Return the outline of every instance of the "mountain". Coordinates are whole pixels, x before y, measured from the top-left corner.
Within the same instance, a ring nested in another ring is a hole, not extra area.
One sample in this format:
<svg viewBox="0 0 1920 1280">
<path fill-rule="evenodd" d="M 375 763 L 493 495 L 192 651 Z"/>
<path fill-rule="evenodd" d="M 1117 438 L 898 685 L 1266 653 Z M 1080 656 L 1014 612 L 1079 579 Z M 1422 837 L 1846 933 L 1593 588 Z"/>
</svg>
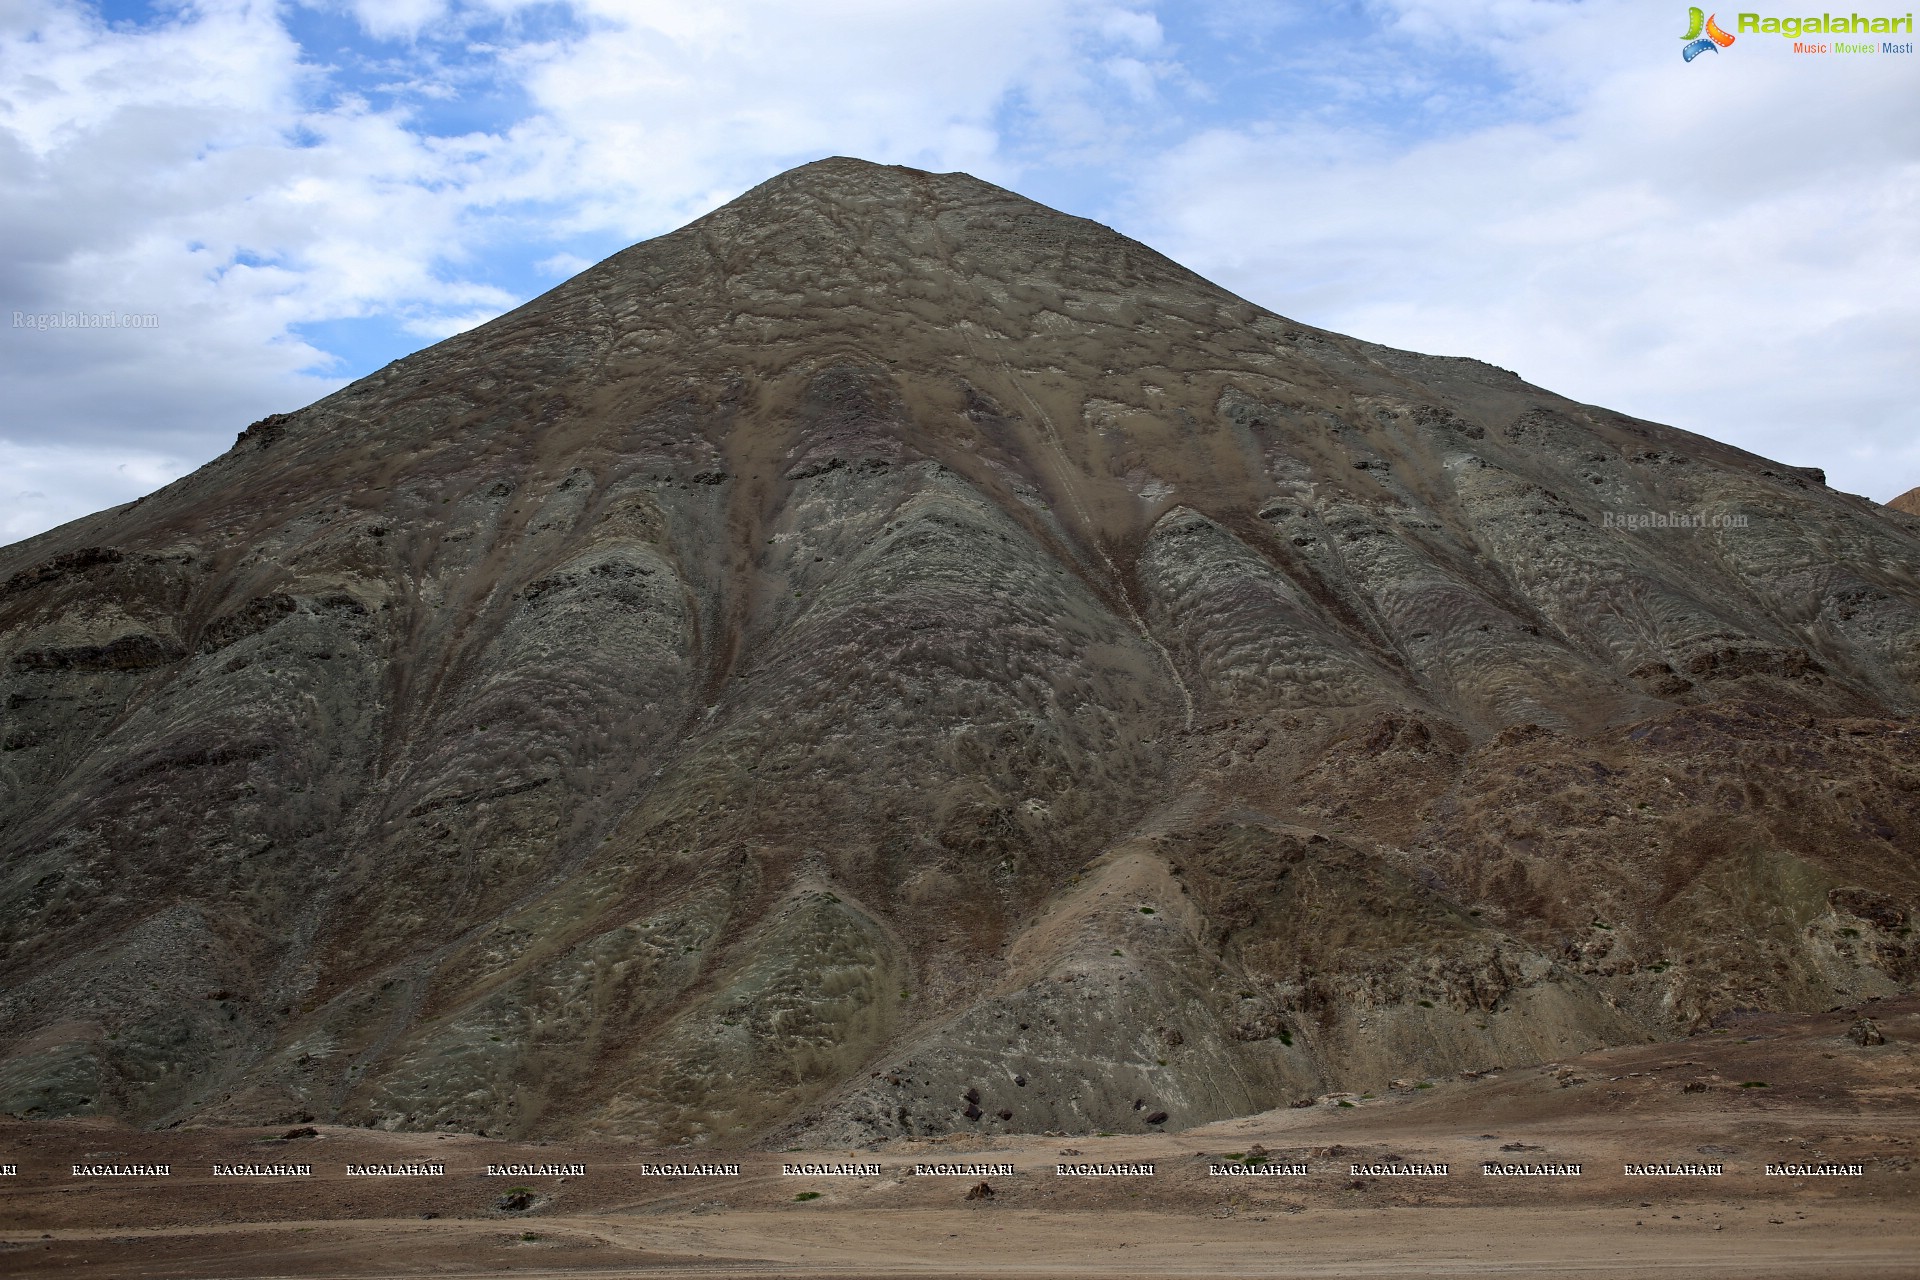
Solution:
<svg viewBox="0 0 1920 1280">
<path fill-rule="evenodd" d="M 1914 488 L 1892 499 L 1887 505 L 1891 508 L 1910 516 L 1920 516 L 1920 488 Z"/>
<path fill-rule="evenodd" d="M 1 550 L 0 1111 L 107 1115 L 141 1124 L 316 1119 L 509 1135 L 627 1134 L 656 1143 L 859 1142 L 905 1133 L 1169 1129 L 1345 1089 L 1683 1034 L 1737 1009 L 1806 1010 L 1914 988 L 1920 873 L 1920 526 L 1798 468 L 1549 393 L 1484 362 L 1399 352 L 1274 316 L 1112 231 L 976 180 L 835 158 L 785 173 L 682 229 L 624 251 L 516 311 L 241 433 L 231 452 L 158 493 Z"/>
</svg>

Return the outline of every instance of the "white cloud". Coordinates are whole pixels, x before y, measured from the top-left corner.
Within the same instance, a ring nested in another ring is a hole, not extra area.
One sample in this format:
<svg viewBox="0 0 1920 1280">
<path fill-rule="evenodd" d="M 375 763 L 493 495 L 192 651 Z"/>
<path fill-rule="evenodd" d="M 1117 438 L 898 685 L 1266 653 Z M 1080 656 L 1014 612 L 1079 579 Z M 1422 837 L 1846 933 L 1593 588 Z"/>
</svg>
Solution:
<svg viewBox="0 0 1920 1280">
<path fill-rule="evenodd" d="M 351 8 L 363 28 L 376 38 L 413 38 L 425 27 L 444 18 L 448 12 L 445 0 L 352 0 Z"/>
<path fill-rule="evenodd" d="M 0 476 L 7 477 L 0 487 L 0 544 L 16 541 L 86 512 L 131 501 L 189 472 L 200 460 L 152 453 L 92 448 L 72 448 L 51 444 L 21 445 L 0 438 Z"/>
<path fill-rule="evenodd" d="M 1561 109 L 1431 140 L 1404 141 L 1366 128 L 1301 127 L 1284 120 L 1208 132 L 1168 151 L 1137 189 L 1132 225 L 1167 251 L 1256 301 L 1311 323 L 1405 348 L 1484 357 L 1552 390 L 1696 430 L 1793 463 L 1826 465 L 1836 486 L 1886 499 L 1920 481 L 1920 376 L 1911 358 L 1920 328 L 1920 129 L 1910 108 L 1920 62 L 1810 58 L 1745 40 L 1711 66 L 1683 64 L 1676 32 L 1651 31 L 1641 7 L 1510 3 L 1482 8 L 1402 0 L 1394 7 L 1431 38 L 1471 42 L 1564 100 Z"/>
<path fill-rule="evenodd" d="M 1088 139 L 1111 134 L 1098 64 L 1118 51 L 1143 54 L 1161 43 L 1153 16 L 1111 0 L 827 0 L 801 7 L 776 0 L 674 5 L 628 0 L 579 0 L 557 26 L 552 8 L 519 0 L 307 0 L 353 16 L 380 45 L 302 51 L 269 0 L 193 0 L 148 25 L 110 27 L 79 0 L 29 0 L 0 19 L 0 309 L 115 309 L 156 313 L 159 327 L 136 333 L 5 333 L 0 368 L 11 410 L 1 434 L 19 449 L 50 439 L 109 458 L 140 449 L 175 460 L 211 457 L 251 418 L 306 403 L 337 386 L 335 359 L 296 335 L 313 323 L 374 317 L 394 331 L 434 340 L 488 319 L 521 299 L 489 282 L 497 244 L 656 235 L 790 165 L 833 152 L 1015 178 L 1002 124 L 1010 105 Z M 518 119 L 458 137 L 429 131 L 415 105 L 447 103 L 456 86 L 526 104 Z M 81 464 L 75 485 L 43 486 L 39 519 L 62 520 L 124 496 L 120 471 Z M 577 270 L 584 260 L 550 252 L 534 271 Z M 1153 92 L 1145 70 L 1116 72 L 1140 99 Z M 402 95 L 378 107 L 351 91 L 370 70 L 361 93 Z"/>
<path fill-rule="evenodd" d="M 1099 29 L 1108 39 L 1129 44 L 1142 51 L 1150 51 L 1158 48 L 1163 44 L 1164 33 L 1157 17 L 1152 14 L 1122 10 L 1112 10 L 1101 17 Z"/>
<path fill-rule="evenodd" d="M 998 118 L 1011 99 L 1027 102 L 1053 126 L 1076 112 L 1112 115 L 1093 70 L 1117 44 L 1132 49 L 1157 42 L 1157 21 L 1121 5 L 1068 0 L 925 0 L 908 6 L 884 0 L 825 0 L 802 6 L 779 0 L 739 0 L 727 5 L 667 6 L 636 0 L 587 0 L 579 7 L 596 26 L 591 39 L 538 46 L 517 54 L 528 89 L 559 150 L 538 180 L 558 177 L 580 193 L 577 226 L 613 226 L 630 236 L 652 234 L 701 213 L 786 165 L 834 153 L 936 169 L 964 169 L 1004 181 L 1019 174 L 1019 161 L 1005 147 Z M 1140 75 L 1121 69 L 1114 73 L 1135 88 Z"/>
<path fill-rule="evenodd" d="M 16 534 L 125 499 L 142 474 L 158 483 L 226 448 L 238 428 L 268 412 L 298 407 L 339 386 L 330 355 L 293 336 L 298 324 L 390 312 L 436 338 L 515 304 L 516 296 L 444 275 L 438 265 L 462 255 L 467 193 L 495 164 L 493 140 L 432 140 L 411 133 L 400 113 L 373 111 L 351 98 L 317 111 L 302 104 L 314 75 L 268 5 L 201 5 L 152 29 L 114 31 L 74 6 L 47 4 L 31 26 L 0 39 L 0 275 L 0 313 L 115 310 L 154 314 L 152 329 L 0 332 L 0 370 L 10 406 L 1 433 L 16 451 L 61 440 L 41 469 L 72 459 L 74 482 L 37 485 L 47 496 L 12 510 L 3 531 Z M 111 461 L 134 455 L 165 460 L 143 470 Z"/>
<path fill-rule="evenodd" d="M 593 265 L 592 261 L 574 254 L 562 252 L 555 254 L 536 263 L 534 268 L 544 275 L 558 279 L 568 278 Z"/>
<path fill-rule="evenodd" d="M 451 314 L 442 312 L 406 318 L 401 325 L 404 331 L 433 342 L 464 332 L 501 315 L 519 300 L 498 291 L 483 291 L 493 294 L 495 299 L 490 304 L 473 307 L 464 312 Z"/>
</svg>

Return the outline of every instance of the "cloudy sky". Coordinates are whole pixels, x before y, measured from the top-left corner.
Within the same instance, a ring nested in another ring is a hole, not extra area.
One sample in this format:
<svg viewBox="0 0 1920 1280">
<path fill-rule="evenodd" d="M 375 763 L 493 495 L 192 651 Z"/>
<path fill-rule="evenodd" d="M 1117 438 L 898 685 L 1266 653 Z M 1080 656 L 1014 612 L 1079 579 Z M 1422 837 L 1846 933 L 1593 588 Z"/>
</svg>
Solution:
<svg viewBox="0 0 1920 1280">
<path fill-rule="evenodd" d="M 19 538 L 150 490 L 218 455 L 253 418 L 297 407 L 399 356 L 506 310 L 628 243 L 670 230 L 784 168 L 833 153 L 976 174 L 1139 237 L 1256 302 L 1304 321 L 1405 348 L 1482 357 L 1562 393 L 1727 439 L 1790 463 L 1825 466 L 1835 486 L 1886 500 L 1920 480 L 1920 56 L 1795 55 L 1788 40 L 1755 34 L 1684 63 L 1685 5 L 1641 0 L 716 0 L 0 0 L 0 542 Z M 152 316 L 151 327 L 70 330 L 30 326 L 60 312 Z"/>
</svg>

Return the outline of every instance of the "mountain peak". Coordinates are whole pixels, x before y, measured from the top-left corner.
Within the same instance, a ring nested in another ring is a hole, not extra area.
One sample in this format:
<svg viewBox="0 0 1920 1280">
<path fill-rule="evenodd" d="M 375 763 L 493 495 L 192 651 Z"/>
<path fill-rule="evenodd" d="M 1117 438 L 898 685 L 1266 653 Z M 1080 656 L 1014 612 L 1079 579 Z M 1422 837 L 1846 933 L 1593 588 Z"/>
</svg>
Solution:
<svg viewBox="0 0 1920 1280">
<path fill-rule="evenodd" d="M 833 156 L 799 165 L 782 172 L 748 190 L 727 205 L 755 203 L 757 197 L 775 194 L 791 195 L 804 194 L 817 198 L 855 203 L 882 202 L 929 204 L 986 197 L 1011 201 L 1040 210 L 1046 207 L 963 171 L 938 173 L 902 165 L 890 165 L 847 156 Z"/>
<path fill-rule="evenodd" d="M 923 189 L 926 184 L 943 180 L 959 180 L 979 185 L 990 185 L 962 172 L 937 173 L 908 166 L 887 164 L 849 156 L 830 156 L 793 167 L 769 178 L 744 194 L 773 187 L 833 189 L 851 186 L 865 186 L 874 188 Z"/>
</svg>

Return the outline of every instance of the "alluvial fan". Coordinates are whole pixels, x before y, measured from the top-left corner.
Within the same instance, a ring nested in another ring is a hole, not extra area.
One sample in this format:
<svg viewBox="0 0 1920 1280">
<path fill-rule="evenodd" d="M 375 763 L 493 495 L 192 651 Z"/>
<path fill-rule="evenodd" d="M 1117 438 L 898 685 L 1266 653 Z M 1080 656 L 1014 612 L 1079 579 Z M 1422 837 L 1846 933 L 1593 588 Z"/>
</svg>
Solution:
<svg viewBox="0 0 1920 1280">
<path fill-rule="evenodd" d="M 1915 988 L 1920 877 L 1920 520 L 1827 488 L 1818 473 L 1550 394 L 1485 363 L 1399 352 L 1282 319 L 1113 232 L 975 180 L 836 158 L 781 175 L 683 229 L 624 251 L 509 315 L 393 364 L 304 410 L 251 425 L 227 455 L 152 496 L 0 550 L 0 1111 L 173 1121 L 326 1121 L 513 1135 L 630 1134 L 654 1142 L 860 1142 L 900 1134 L 1170 1129 L 1324 1093 L 1685 1033 L 1736 1009 L 1810 1010 Z"/>
</svg>

